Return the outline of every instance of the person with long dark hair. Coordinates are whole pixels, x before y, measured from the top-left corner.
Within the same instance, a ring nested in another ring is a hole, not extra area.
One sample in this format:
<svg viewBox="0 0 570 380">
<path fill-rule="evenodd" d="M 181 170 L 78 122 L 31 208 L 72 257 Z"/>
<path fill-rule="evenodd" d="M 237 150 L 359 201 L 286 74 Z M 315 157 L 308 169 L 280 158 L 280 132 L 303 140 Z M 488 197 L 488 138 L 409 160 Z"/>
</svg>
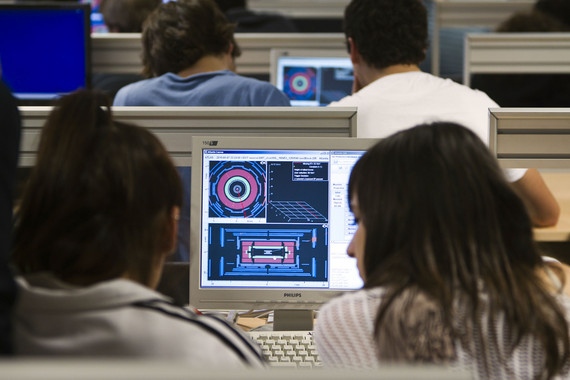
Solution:
<svg viewBox="0 0 570 380">
<path fill-rule="evenodd" d="M 181 361 L 198 366 L 263 367 L 259 348 L 247 337 L 221 319 L 201 315 L 188 308 L 179 307 L 155 290 L 161 276 L 164 263 L 176 245 L 177 226 L 182 200 L 182 187 L 178 173 L 168 153 L 156 136 L 146 129 L 114 120 L 108 98 L 101 94 L 84 90 L 62 98 L 44 125 L 39 143 L 36 164 L 31 173 L 20 202 L 14 232 L 13 261 L 20 275 L 17 279 L 20 293 L 15 312 L 15 348 L 18 355 L 158 358 Z"/>
<path fill-rule="evenodd" d="M 568 321 L 570 314 L 570 299 L 567 293 L 567 268 L 553 260 L 547 260 L 540 255 L 534 242 L 531 220 L 523 202 L 510 186 L 498 164 L 482 141 L 471 130 L 453 123 L 440 122 L 413 127 L 381 140 L 356 163 L 350 176 L 349 195 L 357 229 L 347 253 L 355 258 L 365 289 L 336 298 L 321 308 L 315 330 L 317 348 L 324 365 L 356 368 L 377 367 L 385 363 L 443 364 L 473 372 L 476 379 L 552 379 L 559 375 L 568 375 L 570 344 Z"/>
</svg>

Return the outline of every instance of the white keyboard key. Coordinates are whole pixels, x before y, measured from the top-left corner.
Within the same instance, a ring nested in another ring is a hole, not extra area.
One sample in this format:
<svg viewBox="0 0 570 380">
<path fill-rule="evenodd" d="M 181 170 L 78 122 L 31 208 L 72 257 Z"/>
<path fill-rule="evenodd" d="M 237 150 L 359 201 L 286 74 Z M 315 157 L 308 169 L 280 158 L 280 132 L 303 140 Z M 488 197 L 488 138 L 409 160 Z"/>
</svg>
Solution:
<svg viewBox="0 0 570 380">
<path fill-rule="evenodd" d="M 271 366 L 274 367 L 284 367 L 297 368 L 297 364 L 292 362 L 278 362 L 274 363 L 271 363 Z"/>
</svg>

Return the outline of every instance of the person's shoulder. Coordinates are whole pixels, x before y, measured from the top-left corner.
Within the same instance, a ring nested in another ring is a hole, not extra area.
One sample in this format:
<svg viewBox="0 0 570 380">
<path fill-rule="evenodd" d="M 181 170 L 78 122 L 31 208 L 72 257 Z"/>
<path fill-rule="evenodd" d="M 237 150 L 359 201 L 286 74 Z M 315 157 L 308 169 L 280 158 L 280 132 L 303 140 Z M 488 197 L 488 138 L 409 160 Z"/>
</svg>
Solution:
<svg viewBox="0 0 570 380">
<path fill-rule="evenodd" d="M 138 310 L 139 314 L 136 321 L 143 327 L 147 329 L 146 333 L 142 332 L 137 338 L 137 342 L 155 342 L 155 350 L 163 351 L 161 355 L 168 353 L 174 357 L 186 358 L 192 364 L 208 365 L 223 362 L 225 366 L 236 366 L 241 367 L 247 365 L 258 367 L 264 366 L 259 348 L 249 337 L 225 320 L 215 317 L 201 314 L 192 308 L 179 306 L 164 300 L 149 300 L 134 304 L 133 308 Z"/>
<path fill-rule="evenodd" d="M 155 86 L 160 77 L 145 79 L 135 82 L 126 85 L 118 90 L 115 96 L 113 104 L 115 106 L 121 106 L 138 105 L 139 97 L 145 97 L 148 88 Z"/>
<path fill-rule="evenodd" d="M 328 104 L 327 107 L 351 107 L 358 106 L 358 102 L 356 96 L 354 95 L 348 95 L 336 101 L 334 101 Z"/>
<path fill-rule="evenodd" d="M 274 85 L 268 82 L 254 78 L 238 75 L 236 75 L 236 82 L 239 82 L 242 87 L 247 89 L 247 90 L 251 95 L 254 100 L 255 105 L 272 106 L 290 106 L 290 100 L 285 94 Z"/>
<path fill-rule="evenodd" d="M 339 314 L 345 314 L 348 309 L 357 310 L 367 309 L 373 303 L 375 308 L 379 302 L 384 292 L 382 288 L 373 288 L 371 289 L 367 289 L 350 292 L 345 293 L 331 300 L 322 306 L 319 311 L 319 319 L 322 315 Z"/>
<path fill-rule="evenodd" d="M 445 97 L 454 102 L 471 102 L 474 109 L 479 105 L 489 108 L 492 107 L 498 107 L 497 103 L 484 92 L 477 89 L 474 89 L 448 78 L 442 78 L 428 73 L 424 73 L 423 78 L 426 82 L 426 85 L 435 90 L 439 89 L 440 94 L 445 94 Z"/>
</svg>

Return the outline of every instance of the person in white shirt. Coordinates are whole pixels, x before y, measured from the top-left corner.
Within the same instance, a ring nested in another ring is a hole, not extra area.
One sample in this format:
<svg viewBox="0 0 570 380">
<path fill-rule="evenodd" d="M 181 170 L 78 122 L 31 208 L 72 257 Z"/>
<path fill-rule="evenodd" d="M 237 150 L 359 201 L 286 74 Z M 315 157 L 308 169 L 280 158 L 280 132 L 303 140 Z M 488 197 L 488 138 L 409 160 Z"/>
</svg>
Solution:
<svg viewBox="0 0 570 380">
<path fill-rule="evenodd" d="M 450 121 L 466 126 L 476 133 L 487 144 L 489 140 L 489 108 L 499 106 L 485 94 L 447 79 L 440 78 L 421 71 L 418 65 L 424 60 L 427 47 L 427 12 L 421 0 L 352 0 L 345 10 L 344 24 L 348 47 L 354 70 L 353 94 L 329 106 L 357 106 L 357 136 L 381 138 L 421 123 L 437 121 Z M 535 226 L 540 227 L 556 225 L 560 214 L 560 207 L 536 169 L 510 169 L 505 172 L 514 188 L 526 203 Z"/>
<path fill-rule="evenodd" d="M 112 120 L 109 98 L 99 93 L 83 90 L 62 98 L 42 129 L 36 164 L 32 170 L 18 209 L 13 246 L 13 261 L 20 275 L 17 279 L 19 295 L 14 314 L 14 342 L 16 355 L 31 356 L 141 358 L 181 361 L 190 365 L 223 368 L 264 367 L 260 349 L 250 338 L 223 320 L 203 315 L 193 309 L 176 306 L 170 299 L 155 291 L 166 259 L 175 247 L 182 195 L 182 185 L 175 167 L 162 143 L 148 129 Z"/>
<path fill-rule="evenodd" d="M 358 160 L 349 177 L 348 194 L 357 228 L 347 249 L 348 256 L 354 257 L 364 285 L 362 290 L 347 293 L 330 301 L 320 308 L 313 335 L 324 366 L 360 369 L 381 367 L 388 364 L 436 364 L 448 367 L 450 371 L 464 371 L 472 374 L 474 379 L 543 379 L 566 378 L 570 375 L 570 339 L 568 322 L 570 315 L 568 268 L 554 260 L 542 258 L 534 243 L 531 221 L 523 202 L 512 189 L 484 143 L 469 129 L 455 123 L 438 122 L 413 127 L 381 140 Z"/>
</svg>

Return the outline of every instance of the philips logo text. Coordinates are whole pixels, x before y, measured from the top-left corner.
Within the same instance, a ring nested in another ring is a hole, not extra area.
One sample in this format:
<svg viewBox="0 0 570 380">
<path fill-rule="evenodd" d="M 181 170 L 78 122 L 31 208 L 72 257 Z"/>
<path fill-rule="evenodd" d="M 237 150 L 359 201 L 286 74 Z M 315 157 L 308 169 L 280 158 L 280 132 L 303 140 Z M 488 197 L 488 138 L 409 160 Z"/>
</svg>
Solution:
<svg viewBox="0 0 570 380">
<path fill-rule="evenodd" d="M 302 297 L 302 294 L 300 293 L 284 293 L 284 297 L 291 298 L 298 298 Z"/>
</svg>

